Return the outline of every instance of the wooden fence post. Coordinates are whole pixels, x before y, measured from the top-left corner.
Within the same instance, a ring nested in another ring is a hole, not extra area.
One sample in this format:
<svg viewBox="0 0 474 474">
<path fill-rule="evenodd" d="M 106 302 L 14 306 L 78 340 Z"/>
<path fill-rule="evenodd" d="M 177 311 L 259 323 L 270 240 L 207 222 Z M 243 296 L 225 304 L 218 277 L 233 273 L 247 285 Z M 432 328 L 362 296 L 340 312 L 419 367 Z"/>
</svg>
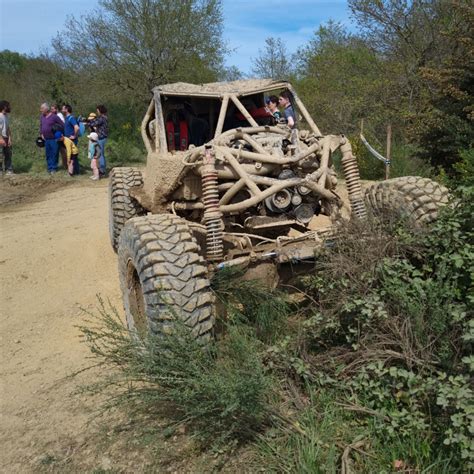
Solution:
<svg viewBox="0 0 474 474">
<path fill-rule="evenodd" d="M 391 147 L 392 129 L 390 122 L 387 126 L 387 134 L 386 149 L 386 153 L 385 174 L 385 180 L 389 179 L 390 175 L 391 150 Z"/>
</svg>

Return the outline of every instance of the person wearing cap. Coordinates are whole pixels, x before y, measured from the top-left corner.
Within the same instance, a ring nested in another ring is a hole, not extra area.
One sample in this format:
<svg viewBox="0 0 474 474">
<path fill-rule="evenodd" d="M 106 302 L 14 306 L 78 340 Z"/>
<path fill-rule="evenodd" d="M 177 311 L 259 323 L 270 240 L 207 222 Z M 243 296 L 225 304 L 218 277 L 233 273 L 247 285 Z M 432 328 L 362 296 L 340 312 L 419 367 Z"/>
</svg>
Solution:
<svg viewBox="0 0 474 474">
<path fill-rule="evenodd" d="M 96 132 L 92 132 L 88 135 L 89 141 L 89 148 L 88 155 L 91 162 L 91 167 L 93 175 L 91 177 L 92 180 L 99 180 L 100 177 L 99 168 L 101 152 L 101 148 L 99 142 L 99 137 Z"/>
<path fill-rule="evenodd" d="M 89 128 L 90 132 L 94 132 L 96 131 L 93 125 L 91 125 L 91 121 L 92 123 L 97 117 L 96 113 L 90 112 L 86 120 Z"/>
</svg>

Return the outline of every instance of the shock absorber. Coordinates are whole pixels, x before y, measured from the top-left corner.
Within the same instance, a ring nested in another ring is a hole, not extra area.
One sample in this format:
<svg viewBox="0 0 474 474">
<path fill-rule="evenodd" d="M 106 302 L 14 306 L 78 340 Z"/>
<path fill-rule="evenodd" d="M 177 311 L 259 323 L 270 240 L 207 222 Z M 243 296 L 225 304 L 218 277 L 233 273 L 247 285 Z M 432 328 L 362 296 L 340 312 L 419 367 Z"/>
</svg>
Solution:
<svg viewBox="0 0 474 474">
<path fill-rule="evenodd" d="M 359 171 L 357 161 L 352 152 L 352 148 L 349 142 L 345 139 L 345 141 L 340 148 L 342 153 L 342 165 L 352 212 L 354 215 L 360 219 L 366 218 L 367 214 L 362 194 Z"/>
<path fill-rule="evenodd" d="M 215 165 L 215 156 L 210 147 L 206 147 L 204 155 L 204 164 L 201 171 L 202 181 L 202 199 L 204 206 L 204 213 L 203 220 L 206 226 L 207 231 L 206 242 L 206 253 L 208 260 L 215 261 L 223 260 L 223 227 L 222 214 L 219 210 L 218 179 L 218 174 Z"/>
</svg>

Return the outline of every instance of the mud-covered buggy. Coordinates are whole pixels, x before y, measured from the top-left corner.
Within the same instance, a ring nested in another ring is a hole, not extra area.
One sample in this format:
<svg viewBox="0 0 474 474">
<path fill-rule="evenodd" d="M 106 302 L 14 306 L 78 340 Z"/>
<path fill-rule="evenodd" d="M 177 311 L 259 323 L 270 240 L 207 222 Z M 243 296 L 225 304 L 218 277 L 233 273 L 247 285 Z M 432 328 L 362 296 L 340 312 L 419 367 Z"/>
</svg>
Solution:
<svg viewBox="0 0 474 474">
<path fill-rule="evenodd" d="M 130 168 L 113 168 L 110 180 L 110 236 L 113 248 L 118 251 L 120 279 L 128 325 L 139 332 L 163 333 L 171 328 L 175 317 L 180 317 L 198 339 L 208 339 L 212 333 L 215 319 L 214 296 L 210 287 L 210 276 L 226 267 L 237 266 L 248 271 L 263 269 L 267 279 L 275 283 L 284 267 L 312 258 L 333 228 L 313 225 L 318 216 L 327 216 L 329 224 L 339 218 L 343 202 L 338 193 L 333 158 L 335 151 L 339 152 L 352 218 L 366 218 L 367 206 L 377 213 L 402 213 L 415 222 L 428 222 L 435 218 L 439 205 L 447 202 L 447 191 L 431 180 L 413 177 L 395 179 L 376 184 L 362 194 L 357 162 L 348 139 L 343 135 L 323 135 L 290 84 L 265 79 L 198 85 L 179 83 L 156 87 L 140 130 L 148 153 L 145 172 Z M 266 96 L 280 94 L 288 92 L 297 115 L 297 126 L 291 130 L 284 121 L 275 119 L 265 106 Z"/>
</svg>

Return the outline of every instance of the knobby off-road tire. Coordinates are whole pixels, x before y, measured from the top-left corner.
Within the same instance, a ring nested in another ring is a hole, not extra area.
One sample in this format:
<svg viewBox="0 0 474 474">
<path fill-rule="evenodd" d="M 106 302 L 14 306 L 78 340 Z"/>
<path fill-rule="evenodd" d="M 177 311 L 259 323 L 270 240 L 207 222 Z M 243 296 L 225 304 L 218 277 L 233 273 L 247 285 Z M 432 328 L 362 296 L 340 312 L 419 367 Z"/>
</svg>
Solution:
<svg viewBox="0 0 474 474">
<path fill-rule="evenodd" d="M 134 330 L 142 337 L 148 332 L 156 335 L 170 333 L 177 317 L 191 329 L 193 336 L 206 343 L 211 337 L 214 324 L 214 299 L 203 258 L 198 253 L 199 247 L 184 220 L 174 215 L 162 214 L 133 218 L 126 223 L 120 236 L 118 253 L 119 263 L 119 274 L 125 310 L 129 329 Z"/>
<path fill-rule="evenodd" d="M 368 188 L 365 193 L 365 201 L 369 212 L 381 219 L 386 221 L 390 220 L 407 219 L 408 222 L 416 227 L 422 227 L 434 221 L 438 217 L 439 209 L 449 203 L 449 193 L 448 189 L 431 179 L 419 177 L 401 177 L 391 179 L 377 183 Z"/>
<path fill-rule="evenodd" d="M 129 191 L 131 187 L 143 185 L 143 180 L 142 173 L 138 170 L 132 168 L 124 167 L 122 168 L 113 168 L 110 174 L 109 183 L 109 233 L 112 246 L 115 251 L 117 251 L 120 234 L 126 222 L 130 219 L 137 216 L 143 215 L 145 212 L 138 202 L 130 196 Z"/>
</svg>

